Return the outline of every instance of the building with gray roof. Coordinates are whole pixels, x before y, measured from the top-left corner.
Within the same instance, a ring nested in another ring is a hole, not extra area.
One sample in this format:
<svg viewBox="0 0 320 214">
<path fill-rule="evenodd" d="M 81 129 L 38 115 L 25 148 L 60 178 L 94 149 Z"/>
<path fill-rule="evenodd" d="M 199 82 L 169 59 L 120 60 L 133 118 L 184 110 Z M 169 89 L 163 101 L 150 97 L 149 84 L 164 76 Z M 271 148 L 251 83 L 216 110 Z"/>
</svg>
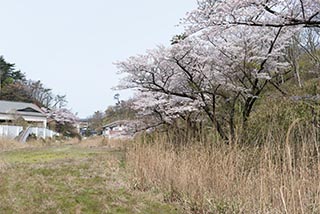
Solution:
<svg viewBox="0 0 320 214">
<path fill-rule="evenodd" d="M 10 122 L 14 121 L 19 118 L 22 118 L 29 123 L 41 124 L 44 128 L 47 126 L 47 117 L 45 113 L 37 106 L 36 105 L 31 103 L 17 102 L 0 100 L 0 122 Z"/>
</svg>

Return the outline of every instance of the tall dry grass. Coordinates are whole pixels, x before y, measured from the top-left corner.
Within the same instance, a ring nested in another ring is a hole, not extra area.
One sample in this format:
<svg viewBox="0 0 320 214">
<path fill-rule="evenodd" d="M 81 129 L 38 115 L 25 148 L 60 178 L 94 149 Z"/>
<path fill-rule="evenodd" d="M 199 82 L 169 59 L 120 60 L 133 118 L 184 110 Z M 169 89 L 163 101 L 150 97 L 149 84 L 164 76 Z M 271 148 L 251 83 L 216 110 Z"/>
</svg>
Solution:
<svg viewBox="0 0 320 214">
<path fill-rule="evenodd" d="M 18 141 L 10 139 L 5 138 L 1 138 L 0 136 L 0 151 L 12 150 L 13 149 L 24 148 L 28 146 L 27 144 L 23 144 L 18 142 Z"/>
<path fill-rule="evenodd" d="M 53 139 L 47 138 L 49 139 L 33 139 L 28 141 L 24 143 L 22 143 L 16 140 L 7 138 L 1 138 L 0 136 L 0 152 L 18 149 L 29 148 L 35 148 L 52 146 L 69 145 L 79 143 L 79 140 L 74 138 L 74 139 L 59 140 Z"/>
<path fill-rule="evenodd" d="M 128 169 L 132 169 L 133 174 L 132 183 L 133 187 L 142 190 L 156 190 L 164 193 L 164 200 L 171 202 L 177 202 L 182 204 L 187 208 L 186 212 L 193 213 L 272 213 L 301 214 L 320 213 L 320 144 L 317 130 L 299 124 L 296 120 L 290 127 L 287 133 L 267 134 L 260 140 L 266 142 L 262 145 L 228 145 L 216 143 L 203 145 L 188 145 L 178 148 L 169 143 L 167 138 L 162 135 L 155 137 L 154 143 L 136 141 L 127 153 Z"/>
</svg>

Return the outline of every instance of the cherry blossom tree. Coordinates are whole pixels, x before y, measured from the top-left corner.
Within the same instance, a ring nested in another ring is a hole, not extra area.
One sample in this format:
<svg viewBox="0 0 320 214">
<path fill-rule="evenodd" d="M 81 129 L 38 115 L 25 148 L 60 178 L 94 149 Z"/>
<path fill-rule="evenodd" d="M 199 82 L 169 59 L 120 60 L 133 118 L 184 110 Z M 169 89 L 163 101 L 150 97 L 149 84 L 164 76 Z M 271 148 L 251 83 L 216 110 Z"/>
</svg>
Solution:
<svg viewBox="0 0 320 214">
<path fill-rule="evenodd" d="M 59 108 L 48 110 L 50 109 L 43 108 L 42 109 L 47 115 L 48 119 L 53 121 L 53 123 L 54 123 L 52 128 L 56 131 L 66 136 L 72 136 L 70 137 L 78 136 L 77 130 L 76 130 L 78 123 L 79 119 L 69 110 L 65 108 Z"/>
<path fill-rule="evenodd" d="M 65 108 L 60 108 L 58 109 L 54 109 L 48 112 L 48 117 L 55 120 L 57 123 L 62 124 L 69 124 L 76 125 L 78 121 L 78 118 L 69 110 Z"/>
<path fill-rule="evenodd" d="M 229 27 L 230 26 L 241 26 L 268 27 L 276 28 L 291 27 L 319 27 L 320 23 L 320 0 L 200 0 L 198 3 L 198 8 L 190 12 L 188 16 L 185 18 L 185 22 L 189 23 L 189 32 L 197 32 L 197 31 L 209 28 L 223 26 Z"/>
<path fill-rule="evenodd" d="M 244 126 L 249 116 L 256 101 L 264 90 L 269 84 L 281 91 L 277 77 L 284 75 L 288 72 L 292 71 L 292 66 L 285 63 L 285 50 L 289 47 L 297 33 L 303 31 L 303 28 L 319 28 L 320 24 L 320 2 L 311 0 L 228 0 L 217 1 L 209 0 L 198 1 L 198 8 L 190 13 L 185 19 L 187 26 L 187 31 L 189 35 L 194 35 L 210 42 L 216 49 L 222 53 L 222 63 L 226 63 L 223 73 L 230 77 L 237 77 L 233 81 L 235 87 L 239 86 L 243 88 L 246 94 L 240 91 L 237 95 L 229 97 L 235 102 L 239 97 L 242 103 L 242 117 Z M 235 110 L 231 108 L 231 113 Z"/>
<path fill-rule="evenodd" d="M 278 1 L 272 0 L 222 0 L 218 1 L 208 0 L 200 0 L 196 10 L 190 12 L 184 20 L 186 27 L 186 32 L 183 37 L 174 40 L 171 47 L 161 46 L 149 51 L 145 54 L 132 57 L 125 61 L 117 63 L 120 73 L 128 74 L 121 84 L 122 88 L 137 88 L 140 92 L 140 109 L 145 113 L 156 112 L 162 120 L 167 122 L 176 117 L 181 117 L 188 112 L 205 113 L 223 139 L 232 141 L 235 136 L 235 129 L 237 116 L 241 121 L 244 128 L 255 103 L 269 85 L 284 93 L 280 86 L 282 77 L 293 71 L 292 65 L 286 58 L 286 51 L 295 39 L 295 35 L 307 28 L 318 28 L 320 23 L 319 13 L 320 9 L 320 1 L 302 0 L 282 0 Z"/>
</svg>

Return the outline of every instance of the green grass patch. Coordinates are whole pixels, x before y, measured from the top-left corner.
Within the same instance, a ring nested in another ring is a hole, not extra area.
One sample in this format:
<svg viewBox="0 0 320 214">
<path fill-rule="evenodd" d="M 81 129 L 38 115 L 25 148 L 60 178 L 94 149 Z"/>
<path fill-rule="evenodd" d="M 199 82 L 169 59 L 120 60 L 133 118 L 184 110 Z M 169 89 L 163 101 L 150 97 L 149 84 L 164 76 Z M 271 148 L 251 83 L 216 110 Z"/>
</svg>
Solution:
<svg viewBox="0 0 320 214">
<path fill-rule="evenodd" d="M 141 193 L 134 192 L 128 189 L 125 183 L 125 156 L 123 152 L 119 151 L 112 151 L 105 149 L 94 149 L 82 148 L 71 146 L 56 147 L 33 149 L 23 149 L 0 153 L 0 159 L 8 163 L 9 166 L 5 169 L 0 170 L 0 213 L 90 213 L 108 213 L 112 214 L 139 213 L 145 214 L 154 213 L 164 213 L 175 214 L 179 213 L 174 207 L 164 204 Z"/>
</svg>

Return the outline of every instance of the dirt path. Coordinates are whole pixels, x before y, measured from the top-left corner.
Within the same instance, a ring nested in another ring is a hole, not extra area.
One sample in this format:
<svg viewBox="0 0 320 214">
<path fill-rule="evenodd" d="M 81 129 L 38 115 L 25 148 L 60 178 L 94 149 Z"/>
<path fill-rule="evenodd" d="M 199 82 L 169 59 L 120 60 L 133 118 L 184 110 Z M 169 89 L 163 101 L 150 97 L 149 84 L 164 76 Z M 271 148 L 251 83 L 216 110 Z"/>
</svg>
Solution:
<svg viewBox="0 0 320 214">
<path fill-rule="evenodd" d="M 92 213 L 129 214 L 133 213 L 158 214 L 164 213 L 173 214 L 181 213 L 174 207 L 160 202 L 156 196 L 149 193 L 139 193 L 131 190 L 126 180 L 124 154 L 120 151 L 113 151 L 101 148 L 81 148 L 74 146 L 62 146 L 57 147 L 30 149 L 23 149 L 6 152 L 0 152 L 0 213 L 59 213 L 63 214 L 68 213 Z"/>
</svg>

